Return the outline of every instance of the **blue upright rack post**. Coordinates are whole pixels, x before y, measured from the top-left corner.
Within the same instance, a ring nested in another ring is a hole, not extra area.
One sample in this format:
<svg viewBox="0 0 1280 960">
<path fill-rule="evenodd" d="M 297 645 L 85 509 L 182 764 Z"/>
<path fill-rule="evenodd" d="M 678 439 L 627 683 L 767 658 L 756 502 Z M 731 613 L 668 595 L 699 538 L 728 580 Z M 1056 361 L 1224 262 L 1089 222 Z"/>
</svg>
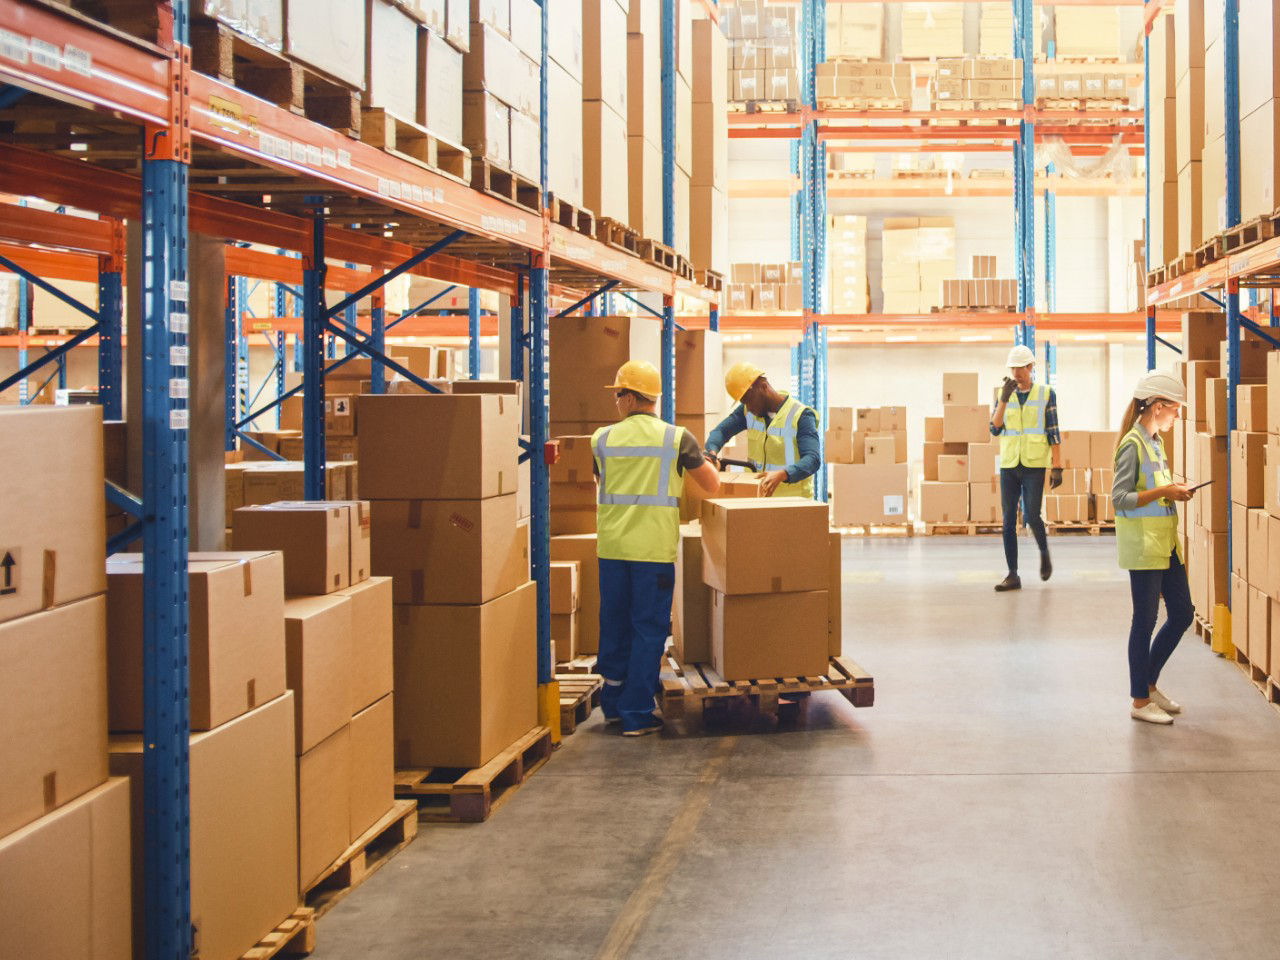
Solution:
<svg viewBox="0 0 1280 960">
<path fill-rule="evenodd" d="M 186 328 L 174 329 L 173 316 L 188 314 L 187 235 L 189 140 L 179 123 L 144 128 L 142 152 L 142 390 L 143 614 L 143 809 L 145 813 L 143 877 L 146 956 L 151 960 L 182 960 L 191 954 L 189 772 L 187 431 L 189 419 L 185 390 L 172 390 L 173 381 L 188 382 Z M 188 41 L 187 0 L 172 0 L 174 71 L 182 77 L 182 52 Z M 186 86 L 177 84 L 170 110 L 178 117 L 185 113 Z"/>
<path fill-rule="evenodd" d="M 382 288 L 371 294 L 370 327 L 371 342 L 375 350 L 382 354 L 386 354 L 385 333 L 385 294 Z M 385 365 L 375 356 L 371 364 L 371 393 L 376 395 L 385 393 L 386 383 Z"/>
<path fill-rule="evenodd" d="M 1014 186 L 1015 264 L 1018 286 L 1018 310 L 1022 315 L 1021 324 L 1025 326 L 1035 305 L 1034 164 L 1034 124 L 1026 119 L 1026 114 L 1034 105 L 1034 20 L 1032 0 L 1013 0 L 1014 53 L 1022 60 L 1022 97 L 1025 118 L 1020 122 L 1018 139 L 1014 145 Z"/>
<path fill-rule="evenodd" d="M 303 345 L 304 365 L 303 384 L 304 500 L 326 500 L 325 451 L 325 386 L 324 379 L 326 338 L 325 332 L 326 306 L 324 295 L 325 259 L 325 223 L 321 198 L 311 198 L 318 208 L 312 219 L 312 249 L 303 269 Z"/>
<path fill-rule="evenodd" d="M 276 396 L 280 398 L 284 394 L 286 387 L 286 365 L 287 361 L 286 336 L 285 332 L 278 332 L 275 336 L 275 350 L 276 358 L 275 374 Z M 284 284 L 275 283 L 274 290 L 275 317 L 282 318 L 287 316 L 286 293 Z M 281 427 L 282 407 L 277 405 L 275 413 L 276 429 Z"/>
<path fill-rule="evenodd" d="M 1151 156 L 1150 122 L 1151 110 L 1150 44 L 1150 27 L 1143 35 L 1144 54 L 1143 69 L 1144 93 L 1144 156 Z M 1144 178 L 1144 257 L 1146 271 L 1151 271 L 1151 189 L 1150 178 Z M 1146 306 L 1146 317 L 1145 332 L 1147 369 L 1151 370 L 1156 368 L 1156 339 L 1155 306 Z"/>
<path fill-rule="evenodd" d="M 236 311 L 238 307 L 237 288 L 237 278 L 229 275 L 226 280 L 226 300 L 224 320 L 224 407 L 225 411 L 224 424 L 224 449 L 229 452 L 236 448 L 237 429 L 236 424 L 239 419 L 237 404 L 237 333 Z"/>
<path fill-rule="evenodd" d="M 1238 0 L 1224 0 L 1223 7 L 1224 103 L 1226 187 L 1226 227 L 1234 227 L 1241 222 L 1240 178 L 1240 141 Z M 1228 349 L 1227 392 L 1227 423 L 1234 429 L 1237 415 L 1237 390 L 1240 380 L 1240 337 L 1241 333 L 1239 283 L 1237 277 L 1227 279 L 1226 300 L 1226 334 Z M 1227 514 L 1227 568 L 1232 569 L 1232 531 L 1231 512 Z M 1231 458 L 1228 458 L 1226 483 L 1230 490 L 1232 469 Z M 1230 607 L 1230 594 L 1226 605 Z"/>
<path fill-rule="evenodd" d="M 472 380 L 480 380 L 480 309 L 479 292 L 474 286 L 468 289 L 468 378 Z"/>
<path fill-rule="evenodd" d="M 100 260 L 99 284 L 98 381 L 98 395 L 104 420 L 119 420 L 123 418 L 122 403 L 123 359 L 122 354 L 122 318 L 123 310 L 121 265 L 116 258 L 103 256 Z"/>
<path fill-rule="evenodd" d="M 24 276 L 19 275 L 18 284 L 18 328 L 21 334 L 29 333 L 31 322 L 29 283 Z M 17 364 L 20 371 L 25 370 L 29 362 L 29 353 L 25 337 L 20 339 L 20 345 L 17 352 Z M 24 375 L 18 382 L 20 405 L 27 405 L 30 400 L 28 379 Z"/>
<path fill-rule="evenodd" d="M 663 243 L 672 249 L 675 245 L 675 195 L 676 80 L 676 0 L 661 0 L 661 70 L 662 142 L 663 226 Z M 669 423 L 675 423 L 675 321 L 674 298 L 664 294 L 662 314 L 661 351 L 661 371 L 662 383 L 661 408 L 662 418 Z"/>
</svg>

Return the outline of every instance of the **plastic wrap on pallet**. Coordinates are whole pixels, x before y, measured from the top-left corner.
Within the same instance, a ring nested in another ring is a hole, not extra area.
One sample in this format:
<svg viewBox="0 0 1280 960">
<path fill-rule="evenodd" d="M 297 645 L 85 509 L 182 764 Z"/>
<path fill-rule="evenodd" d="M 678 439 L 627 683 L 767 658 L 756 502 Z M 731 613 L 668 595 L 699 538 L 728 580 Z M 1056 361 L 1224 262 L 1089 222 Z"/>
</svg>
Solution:
<svg viewBox="0 0 1280 960">
<path fill-rule="evenodd" d="M 284 23 L 283 0 L 203 0 L 204 14 L 215 19 L 243 35 L 270 49 L 282 51 L 284 43 Z"/>
</svg>

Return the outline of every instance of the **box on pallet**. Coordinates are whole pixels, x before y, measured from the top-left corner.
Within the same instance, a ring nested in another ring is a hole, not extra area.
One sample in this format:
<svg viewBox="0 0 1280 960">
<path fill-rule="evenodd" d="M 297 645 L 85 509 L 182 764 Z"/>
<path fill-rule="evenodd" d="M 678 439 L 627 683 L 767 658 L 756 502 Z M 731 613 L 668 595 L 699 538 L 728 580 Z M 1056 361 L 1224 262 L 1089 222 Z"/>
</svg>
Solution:
<svg viewBox="0 0 1280 960">
<path fill-rule="evenodd" d="M 553 561 L 577 561 L 579 565 L 579 609 L 577 627 L 577 653 L 581 655 L 596 653 L 598 649 L 600 602 L 596 534 L 553 536 L 551 540 L 551 557 Z"/>
<path fill-rule="evenodd" d="M 676 586 L 674 594 L 672 625 L 672 636 L 677 658 L 681 663 L 711 663 L 710 630 L 710 589 L 703 581 L 702 533 L 699 524 L 682 524 L 681 529 L 681 544 L 676 563 Z"/>
<path fill-rule="evenodd" d="M 832 504 L 831 509 L 831 521 L 835 526 L 898 524 L 908 522 L 908 503 L 909 469 L 906 463 L 890 465 L 843 464 L 831 467 Z"/>
<path fill-rule="evenodd" d="M 765 677 L 820 676 L 826 672 L 828 661 L 829 606 L 827 590 L 743 595 L 726 595 L 711 588 L 710 605 L 711 658 L 715 670 L 726 680 L 747 680 Z"/>
<path fill-rule="evenodd" d="M 239 508 L 233 517 L 232 544 L 237 551 L 278 550 L 283 554 L 285 592 L 291 594 L 323 594 L 343 589 L 366 578 L 370 571 L 370 512 L 368 502 L 285 501 L 277 503 Z"/>
<path fill-rule="evenodd" d="M 825 542 L 829 527 L 827 505 L 796 499 L 781 498 L 765 500 L 709 500 L 704 506 L 702 517 L 704 582 L 727 595 L 790 592 L 825 589 L 827 578 L 826 555 L 811 550 L 812 543 Z M 766 566 L 753 559 L 749 544 L 772 543 L 771 562 Z"/>
<path fill-rule="evenodd" d="M 352 662 L 350 670 L 351 706 L 353 715 L 362 711 L 391 692 L 393 688 L 392 655 L 392 583 L 387 577 L 372 577 L 362 582 L 340 591 L 336 595 L 349 599 L 353 626 L 352 645 Z"/>
<path fill-rule="evenodd" d="M 353 648 L 352 604 L 350 598 L 332 594 L 327 596 L 301 596 L 286 600 L 284 611 L 287 685 L 293 693 L 296 712 L 296 753 L 300 755 L 311 749 L 347 724 L 352 714 L 350 674 Z"/>
<path fill-rule="evenodd" d="M 922 481 L 920 485 L 920 519 L 927 523 L 960 523 L 967 522 L 969 518 L 969 493 L 970 485 L 966 482 L 944 482 Z"/>
</svg>

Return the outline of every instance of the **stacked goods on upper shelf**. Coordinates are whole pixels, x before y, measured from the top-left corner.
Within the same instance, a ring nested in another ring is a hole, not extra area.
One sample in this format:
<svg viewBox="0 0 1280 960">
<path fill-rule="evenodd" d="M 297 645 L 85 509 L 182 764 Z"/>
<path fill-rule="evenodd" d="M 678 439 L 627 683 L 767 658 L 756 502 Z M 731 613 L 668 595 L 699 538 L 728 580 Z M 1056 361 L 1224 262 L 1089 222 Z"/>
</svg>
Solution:
<svg viewBox="0 0 1280 960">
<path fill-rule="evenodd" d="M 837 526 L 908 523 L 907 503 L 909 482 L 905 407 L 891 407 L 855 409 L 844 407 L 828 408 L 828 422 L 824 437 L 825 462 L 831 464 L 832 522 Z"/>
<path fill-rule="evenodd" d="M 819 107 L 825 109 L 865 109 L 873 106 L 881 109 L 891 107 L 902 109 L 910 106 L 915 80 L 915 72 L 911 64 L 874 61 L 830 59 L 816 66 L 816 94 Z M 838 3 L 837 7 L 852 8 L 852 5 Z"/>
<path fill-rule="evenodd" d="M 475 157 L 534 182 L 540 180 L 539 71 L 541 31 L 529 29 L 526 5 L 533 5 L 531 0 L 473 0 L 469 50 L 464 57 L 464 141 Z M 517 31 L 513 27 L 522 25 L 527 28 Z"/>
<path fill-rule="evenodd" d="M 798 73 L 799 58 L 796 48 L 798 9 L 795 5 L 767 3 L 756 0 L 748 0 L 722 10 L 721 18 L 729 43 L 729 62 L 728 99 L 733 102 L 764 101 L 796 101 L 800 95 Z"/>
<path fill-rule="evenodd" d="M 980 10 L 979 39 L 979 55 L 986 57 L 1012 57 L 1014 53 L 1013 46 L 1013 26 L 1012 5 L 1004 0 L 995 0 L 995 2 L 982 2 Z M 1036 46 L 1038 50 L 1040 45 L 1037 39 Z"/>
<path fill-rule="evenodd" d="M 959 57 L 952 59 L 939 59 L 933 89 L 935 109 L 964 109 L 972 105 L 981 106 L 985 103 L 1009 104 L 1020 103 L 1022 98 L 1022 63 L 1021 59 Z"/>
<path fill-rule="evenodd" d="M 1222 37 L 1223 17 L 1210 9 L 1204 16 L 1203 87 L 1199 94 L 1202 99 L 1199 110 L 1202 115 L 1201 178 L 1200 206 L 1201 244 L 1226 229 L 1226 182 L 1225 109 L 1224 98 L 1220 93 L 1225 85 L 1225 42 Z M 1273 144 L 1269 141 L 1264 149 L 1272 150 Z M 1238 115 L 1244 117 L 1242 109 Z"/>
<path fill-rule="evenodd" d="M 833 3 L 826 6 L 826 54 L 828 59 L 853 58 L 868 60 L 878 60 L 883 56 L 884 40 L 884 5 L 880 4 Z"/>
<path fill-rule="evenodd" d="M 1193 250 L 1203 243 L 1205 236 L 1202 201 L 1203 183 L 1203 151 L 1206 129 L 1205 73 L 1205 24 L 1203 0 L 1178 0 L 1175 19 L 1175 75 L 1176 163 L 1178 227 L 1178 246 L 1170 259 Z M 1216 97 L 1218 110 L 1222 110 L 1220 97 Z"/>
<path fill-rule="evenodd" d="M 828 148 L 827 153 L 827 170 L 829 178 L 874 178 L 876 174 L 876 159 L 873 153 L 837 152 Z"/>
<path fill-rule="evenodd" d="M 947 217 L 908 218 L 885 218 L 883 228 L 882 290 L 884 314 L 926 312 L 939 305 L 941 281 L 955 275 L 955 232 L 952 219 Z"/>
<path fill-rule="evenodd" d="M 554 106 L 547 116 L 548 190 L 556 199 L 577 207 L 584 207 L 584 167 L 583 22 L 581 0 L 547 0 L 550 27 L 547 36 L 547 68 L 548 102 Z M 523 0 L 518 7 L 513 5 L 513 18 L 520 9 L 522 28 L 540 32 L 540 10 L 536 3 Z"/>
<path fill-rule="evenodd" d="M 777 263 L 736 263 L 731 265 L 730 272 L 731 281 L 726 288 L 725 309 L 731 313 L 756 312 L 769 314 L 781 311 L 790 312 L 803 310 L 801 264 L 796 261 Z"/>
<path fill-rule="evenodd" d="M 661 239 L 663 235 L 661 40 L 661 5 L 659 0 L 632 0 L 626 11 L 626 120 L 629 198 L 628 224 L 644 238 Z"/>
<path fill-rule="evenodd" d="M 1109 108 L 1122 109 L 1130 105 L 1130 90 L 1127 75 L 1101 66 L 1091 68 L 1086 64 L 1081 64 L 1078 69 L 1069 73 L 1053 72 L 1037 72 L 1035 79 L 1036 84 L 1035 101 L 1041 107 L 1072 109 L 1087 108 Z"/>
<path fill-rule="evenodd" d="M 676 362 L 675 367 L 676 385 L 675 402 L 676 424 L 688 430 L 701 448 L 705 446 L 708 434 L 723 418 L 729 399 L 725 391 L 723 372 L 723 347 L 721 334 L 715 331 L 691 329 L 675 333 Z"/>
<path fill-rule="evenodd" d="M 932 59 L 950 57 L 961 57 L 965 54 L 964 33 L 964 3 L 954 2 L 910 2 L 901 4 L 901 57 L 908 59 Z"/>
<path fill-rule="evenodd" d="M 728 218 L 727 41 L 715 21 L 697 20 L 692 23 L 692 43 L 693 75 L 691 79 L 692 110 L 690 136 L 692 143 L 692 160 L 689 213 L 690 250 L 689 257 L 695 270 L 712 270 L 724 276 L 728 274 Z"/>
<path fill-rule="evenodd" d="M 1057 4 L 1054 8 L 1056 55 L 1060 57 L 1092 57 L 1115 58 L 1121 56 L 1121 20 L 1117 6 L 1074 7 Z"/>
<path fill-rule="evenodd" d="M 628 9 L 614 0 L 581 0 L 583 78 L 582 82 L 583 168 L 584 204 L 598 216 L 625 223 L 629 220 L 628 116 Z"/>
<path fill-rule="evenodd" d="M 0 598 L 0 766 L 5 770 L 5 789 L 0 792 L 0 868 L 6 880 L 0 915 L 7 953 L 31 957 L 98 956 L 122 960 L 131 956 L 129 784 L 108 778 L 104 547 L 104 439 L 100 408 L 95 406 L 7 408 L 0 412 L 0 455 L 6 465 L 0 523 L 5 532 Z"/>
<path fill-rule="evenodd" d="M 1275 64 L 1280 53 L 1274 40 L 1280 25 L 1276 4 L 1263 2 L 1239 4 L 1239 47 L 1240 63 L 1249 65 L 1239 71 L 1240 159 L 1240 191 L 1241 217 L 1244 222 L 1271 213 L 1280 206 L 1280 166 L 1276 159 L 1280 152 L 1280 72 Z M 1206 96 L 1222 100 L 1209 85 L 1206 77 Z"/>
<path fill-rule="evenodd" d="M 1175 20 L 1167 14 L 1157 17 L 1153 23 L 1148 44 L 1148 68 L 1150 89 L 1150 102 L 1147 118 L 1150 148 L 1146 160 L 1151 199 L 1149 206 L 1148 238 L 1151 246 L 1150 261 L 1153 266 L 1162 266 L 1179 255 L 1179 227 L 1181 216 L 1178 206 L 1178 106 L 1176 100 Z M 1265 39 L 1268 50 L 1271 43 L 1269 34 Z"/>
<path fill-rule="evenodd" d="M 940 307 L 944 310 L 996 310 L 1010 312 L 1017 310 L 1017 280 L 996 278 L 996 266 L 997 258 L 993 255 L 974 255 L 972 259 L 972 279 L 944 279 L 941 284 Z"/>
<path fill-rule="evenodd" d="M 842 214 L 829 216 L 827 230 L 827 272 L 829 287 L 829 311 L 836 314 L 866 314 L 870 309 L 866 243 L 866 216 Z"/>
<path fill-rule="evenodd" d="M 521 414 L 514 383 L 495 385 L 513 392 L 362 396 L 360 448 L 363 488 L 371 503 L 374 573 L 391 578 L 394 609 L 395 762 L 398 767 L 479 767 L 536 725 L 535 594 L 529 579 L 529 523 L 518 518 L 518 444 Z"/>
</svg>

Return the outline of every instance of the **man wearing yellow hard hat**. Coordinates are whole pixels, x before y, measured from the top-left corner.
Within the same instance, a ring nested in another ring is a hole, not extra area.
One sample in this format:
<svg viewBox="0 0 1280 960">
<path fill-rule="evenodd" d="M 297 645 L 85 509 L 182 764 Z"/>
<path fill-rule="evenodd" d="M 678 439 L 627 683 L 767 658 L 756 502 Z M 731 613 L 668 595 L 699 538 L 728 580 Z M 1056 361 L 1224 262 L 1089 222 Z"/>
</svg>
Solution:
<svg viewBox="0 0 1280 960">
<path fill-rule="evenodd" d="M 703 456 L 693 436 L 683 428 L 666 423 L 656 416 L 655 403 L 662 390 L 659 371 L 647 361 L 629 361 L 620 368 L 610 389 L 615 391 L 620 422 L 596 430 L 591 439 L 597 484 L 597 545 L 600 598 L 600 633 L 597 669 L 604 682 L 600 703 L 607 723 L 621 723 L 623 736 L 641 736 L 659 731 L 663 722 L 654 712 L 661 657 L 669 631 L 680 530 L 679 501 L 685 472 L 709 496 L 719 491 L 719 474 Z"/>
<path fill-rule="evenodd" d="M 761 368 L 751 362 L 739 362 L 726 372 L 725 383 L 728 394 L 738 405 L 708 436 L 706 447 L 709 458 L 718 465 L 717 456 L 727 442 L 743 431 L 747 431 L 749 460 L 761 470 L 765 496 L 814 497 L 813 475 L 823 466 L 816 411 L 773 388 Z"/>
</svg>

